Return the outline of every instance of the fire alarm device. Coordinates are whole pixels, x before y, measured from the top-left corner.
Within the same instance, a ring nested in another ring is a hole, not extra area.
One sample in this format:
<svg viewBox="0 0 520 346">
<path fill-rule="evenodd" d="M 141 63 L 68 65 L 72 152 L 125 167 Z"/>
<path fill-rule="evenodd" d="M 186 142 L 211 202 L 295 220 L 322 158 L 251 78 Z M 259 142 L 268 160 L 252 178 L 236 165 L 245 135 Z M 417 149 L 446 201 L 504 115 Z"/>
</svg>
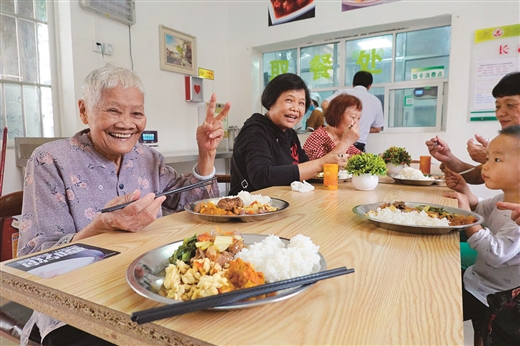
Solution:
<svg viewBox="0 0 520 346">
<path fill-rule="evenodd" d="M 202 78 L 185 75 L 185 100 L 192 102 L 203 102 L 203 88 L 202 83 L 203 79 Z"/>
</svg>

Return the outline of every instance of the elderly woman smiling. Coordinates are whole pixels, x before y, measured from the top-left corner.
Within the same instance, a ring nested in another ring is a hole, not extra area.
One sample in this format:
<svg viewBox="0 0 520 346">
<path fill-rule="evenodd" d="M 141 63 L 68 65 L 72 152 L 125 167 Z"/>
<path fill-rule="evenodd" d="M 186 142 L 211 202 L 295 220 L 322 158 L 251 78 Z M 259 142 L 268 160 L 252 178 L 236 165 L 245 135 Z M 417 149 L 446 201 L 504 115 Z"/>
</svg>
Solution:
<svg viewBox="0 0 520 346">
<path fill-rule="evenodd" d="M 50 142 L 36 149 L 27 163 L 24 187 L 24 200 L 18 254 L 24 255 L 105 232 L 123 231 L 136 232 L 153 222 L 162 212 L 161 206 L 170 211 L 182 210 L 185 204 L 191 201 L 218 196 L 217 183 L 170 196 L 154 198 L 156 194 L 213 177 L 216 148 L 223 137 L 222 119 L 226 116 L 230 108 L 228 103 L 218 116 L 214 117 L 216 97 L 212 94 L 205 121 L 196 131 L 199 159 L 191 174 L 180 174 L 165 164 L 163 156 L 155 150 L 140 144 L 138 140 L 146 125 L 143 88 L 139 77 L 127 69 L 108 65 L 90 73 L 84 81 L 83 97 L 78 103 L 81 120 L 88 128 L 77 133 L 69 139 Z M 61 339 L 64 324 L 36 312 L 23 330 L 29 334 L 35 321 L 45 344 L 55 344 L 52 340 Z M 101 208 L 136 201 L 122 209 L 107 213 L 100 213 Z M 66 333 L 76 335 L 78 330 Z M 87 334 L 79 337 L 94 337 Z M 73 339 L 69 344 L 78 344 Z"/>
</svg>

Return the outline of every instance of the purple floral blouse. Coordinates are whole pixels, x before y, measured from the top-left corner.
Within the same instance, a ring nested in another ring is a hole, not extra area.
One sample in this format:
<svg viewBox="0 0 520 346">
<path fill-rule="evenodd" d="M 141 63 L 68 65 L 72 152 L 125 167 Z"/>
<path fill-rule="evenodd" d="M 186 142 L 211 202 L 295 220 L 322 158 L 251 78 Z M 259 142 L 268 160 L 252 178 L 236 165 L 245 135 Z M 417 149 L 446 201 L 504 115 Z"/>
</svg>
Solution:
<svg viewBox="0 0 520 346">
<path fill-rule="evenodd" d="M 175 188 L 192 184 L 200 181 L 189 173 L 180 175 L 171 167 L 167 166 L 162 155 L 153 149 L 137 143 L 131 152 L 124 155 L 119 175 L 116 170 L 116 165 L 96 151 L 87 134 L 90 130 L 86 129 L 67 139 L 53 141 L 36 148 L 28 161 L 24 181 L 24 194 L 20 234 L 17 254 L 21 256 L 70 242 L 73 236 L 90 223 L 109 200 L 130 193 L 137 189 L 141 189 L 141 197 L 150 192 L 159 193 Z M 168 213 L 183 210 L 185 204 L 192 201 L 219 196 L 218 184 L 214 181 L 210 194 L 204 187 L 169 196 L 162 206 Z M 40 318 L 34 318 L 33 323 L 37 321 L 42 337 L 64 323 L 53 321 L 48 317 L 38 313 Z"/>
</svg>

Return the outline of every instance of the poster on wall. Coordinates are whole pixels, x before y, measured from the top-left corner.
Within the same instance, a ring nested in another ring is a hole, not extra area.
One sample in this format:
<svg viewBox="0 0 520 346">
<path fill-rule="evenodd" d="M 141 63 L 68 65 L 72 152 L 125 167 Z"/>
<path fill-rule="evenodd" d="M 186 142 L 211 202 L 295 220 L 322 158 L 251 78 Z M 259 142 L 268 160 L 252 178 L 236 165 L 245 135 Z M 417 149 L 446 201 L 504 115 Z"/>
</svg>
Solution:
<svg viewBox="0 0 520 346">
<path fill-rule="evenodd" d="M 315 4 L 314 0 L 270 0 L 268 7 L 268 26 L 271 26 L 315 17 Z"/>
<path fill-rule="evenodd" d="M 342 0 L 342 11 L 346 11 L 358 9 L 376 5 L 379 5 L 392 2 L 398 1 L 400 0 Z"/>
<path fill-rule="evenodd" d="M 495 100 L 491 93 L 494 87 L 503 76 L 511 72 L 520 71 L 520 24 L 515 24 L 490 28 L 481 29 L 475 31 L 472 59 L 470 99 L 470 121 L 479 121 L 496 120 L 495 113 Z"/>
</svg>

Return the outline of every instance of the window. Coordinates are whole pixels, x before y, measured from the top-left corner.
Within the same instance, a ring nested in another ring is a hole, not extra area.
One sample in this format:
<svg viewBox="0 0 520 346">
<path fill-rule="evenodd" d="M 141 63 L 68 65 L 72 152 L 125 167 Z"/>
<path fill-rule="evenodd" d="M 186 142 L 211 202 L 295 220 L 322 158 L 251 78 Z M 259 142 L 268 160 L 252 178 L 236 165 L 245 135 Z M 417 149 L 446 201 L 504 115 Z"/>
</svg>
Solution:
<svg viewBox="0 0 520 346">
<path fill-rule="evenodd" d="M 339 89 L 352 87 L 353 76 L 360 70 L 372 72 L 374 81 L 369 91 L 382 101 L 386 121 L 385 132 L 406 132 L 421 129 L 427 131 L 439 130 L 443 127 L 444 108 L 446 103 L 444 91 L 447 87 L 449 72 L 450 26 L 443 26 L 418 30 L 387 32 L 377 35 L 348 38 L 335 42 L 310 46 L 301 46 L 284 51 L 263 53 L 264 71 L 272 64 L 273 55 L 278 57 L 284 52 L 291 51 L 291 60 L 288 64 L 293 67 L 285 71 L 299 74 L 312 92 L 318 92 L 323 100 Z M 282 69 L 274 70 L 270 68 L 270 80 L 264 80 L 264 86 L 278 74 L 283 73 Z M 299 67 L 295 66 L 295 61 L 299 61 Z"/>
<path fill-rule="evenodd" d="M 46 0 L 1 0 L 0 5 L 0 20 L 1 24 L 0 49 L 1 56 L 0 67 L 0 128 L 8 127 L 8 139 L 12 140 L 15 137 L 54 137 L 54 131 L 51 82 L 50 56 L 47 5 Z"/>
</svg>

